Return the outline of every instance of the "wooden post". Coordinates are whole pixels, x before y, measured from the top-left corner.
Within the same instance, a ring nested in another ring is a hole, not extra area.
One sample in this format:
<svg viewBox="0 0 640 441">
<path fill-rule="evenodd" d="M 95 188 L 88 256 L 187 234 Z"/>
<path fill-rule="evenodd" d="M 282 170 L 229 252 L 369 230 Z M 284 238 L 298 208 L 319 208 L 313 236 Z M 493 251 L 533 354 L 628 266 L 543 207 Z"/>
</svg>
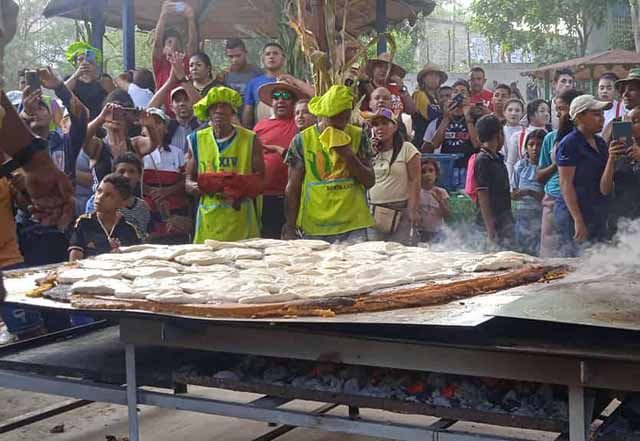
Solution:
<svg viewBox="0 0 640 441">
<path fill-rule="evenodd" d="M 135 69 L 135 17 L 134 0 L 122 0 L 122 20 L 123 42 L 123 62 L 125 71 L 132 69 Z"/>
<path fill-rule="evenodd" d="M 387 25 L 386 0 L 376 0 L 376 31 L 378 35 L 386 33 Z M 387 42 L 385 37 L 380 37 L 377 43 L 377 55 L 387 52 Z"/>
</svg>

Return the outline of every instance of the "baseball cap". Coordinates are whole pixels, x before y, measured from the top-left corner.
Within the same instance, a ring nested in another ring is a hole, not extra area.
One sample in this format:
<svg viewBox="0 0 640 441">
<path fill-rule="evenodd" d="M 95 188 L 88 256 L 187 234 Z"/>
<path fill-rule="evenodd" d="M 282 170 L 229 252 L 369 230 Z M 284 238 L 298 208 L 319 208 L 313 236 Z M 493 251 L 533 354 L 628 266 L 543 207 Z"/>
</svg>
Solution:
<svg viewBox="0 0 640 441">
<path fill-rule="evenodd" d="M 154 107 L 150 107 L 145 110 L 151 115 L 153 115 L 159 117 L 166 124 L 170 123 L 169 122 L 169 118 L 168 117 L 163 110 Z"/>
<path fill-rule="evenodd" d="M 170 95 L 170 99 L 173 100 L 175 94 L 176 94 L 179 92 L 184 92 L 188 97 L 188 94 L 186 90 L 183 86 L 178 86 L 171 91 Z"/>
<path fill-rule="evenodd" d="M 392 110 L 385 108 L 380 108 L 375 112 L 368 112 L 365 114 L 363 114 L 364 119 L 368 120 L 372 124 L 377 120 L 381 119 L 385 119 L 397 125 L 397 119 Z"/>
<path fill-rule="evenodd" d="M 570 108 L 570 116 L 571 120 L 575 120 L 576 116 L 579 114 L 589 110 L 606 110 L 612 108 L 612 103 L 598 100 L 592 95 L 582 95 L 575 98 L 572 102 Z"/>
</svg>

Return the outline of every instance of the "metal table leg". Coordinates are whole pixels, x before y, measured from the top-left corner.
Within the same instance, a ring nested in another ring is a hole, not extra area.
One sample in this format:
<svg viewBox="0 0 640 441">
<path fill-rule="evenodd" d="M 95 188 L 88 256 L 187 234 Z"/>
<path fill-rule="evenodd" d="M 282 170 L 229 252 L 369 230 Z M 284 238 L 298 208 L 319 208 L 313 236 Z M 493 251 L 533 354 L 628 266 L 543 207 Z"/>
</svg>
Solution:
<svg viewBox="0 0 640 441">
<path fill-rule="evenodd" d="M 137 409 L 137 387 L 136 376 L 135 353 L 135 346 L 131 344 L 125 344 L 125 356 L 126 368 L 127 390 L 128 419 L 129 431 L 129 441 L 139 441 L 139 431 Z"/>
<path fill-rule="evenodd" d="M 574 385 L 569 387 L 569 437 L 570 441 L 587 441 L 587 425 L 584 388 L 582 386 Z"/>
</svg>

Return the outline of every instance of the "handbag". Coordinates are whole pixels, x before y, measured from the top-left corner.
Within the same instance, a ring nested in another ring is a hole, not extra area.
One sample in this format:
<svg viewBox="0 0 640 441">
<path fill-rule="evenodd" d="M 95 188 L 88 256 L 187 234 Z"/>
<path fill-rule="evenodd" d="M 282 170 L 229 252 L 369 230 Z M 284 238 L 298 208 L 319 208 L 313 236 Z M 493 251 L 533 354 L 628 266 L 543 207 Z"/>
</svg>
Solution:
<svg viewBox="0 0 640 441">
<path fill-rule="evenodd" d="M 397 230 L 403 215 L 403 211 L 391 208 L 381 205 L 372 205 L 372 215 L 374 219 L 374 226 L 373 228 L 382 233 L 387 234 L 394 234 Z"/>
</svg>

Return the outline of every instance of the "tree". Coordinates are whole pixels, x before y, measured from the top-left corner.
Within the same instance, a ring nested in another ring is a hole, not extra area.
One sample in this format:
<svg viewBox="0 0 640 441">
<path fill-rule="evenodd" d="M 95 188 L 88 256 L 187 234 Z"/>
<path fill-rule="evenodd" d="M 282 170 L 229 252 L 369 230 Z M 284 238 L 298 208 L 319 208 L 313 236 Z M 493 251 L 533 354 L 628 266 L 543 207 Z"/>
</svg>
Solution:
<svg viewBox="0 0 640 441">
<path fill-rule="evenodd" d="M 631 12 L 631 20 L 636 51 L 640 53 L 640 0 L 629 0 L 630 4 Z"/>
<path fill-rule="evenodd" d="M 585 56 L 589 40 L 595 28 L 604 24 L 608 16 L 609 7 L 615 4 L 618 0 L 474 0 L 472 4 L 472 26 L 489 39 L 500 43 L 505 52 L 521 49 L 532 52 L 536 55 L 548 55 L 549 49 L 559 42 L 566 48 L 567 42 L 561 40 L 569 39 L 574 41 L 574 49 L 569 56 Z M 561 57 L 566 60 L 568 53 L 564 52 Z"/>
</svg>

